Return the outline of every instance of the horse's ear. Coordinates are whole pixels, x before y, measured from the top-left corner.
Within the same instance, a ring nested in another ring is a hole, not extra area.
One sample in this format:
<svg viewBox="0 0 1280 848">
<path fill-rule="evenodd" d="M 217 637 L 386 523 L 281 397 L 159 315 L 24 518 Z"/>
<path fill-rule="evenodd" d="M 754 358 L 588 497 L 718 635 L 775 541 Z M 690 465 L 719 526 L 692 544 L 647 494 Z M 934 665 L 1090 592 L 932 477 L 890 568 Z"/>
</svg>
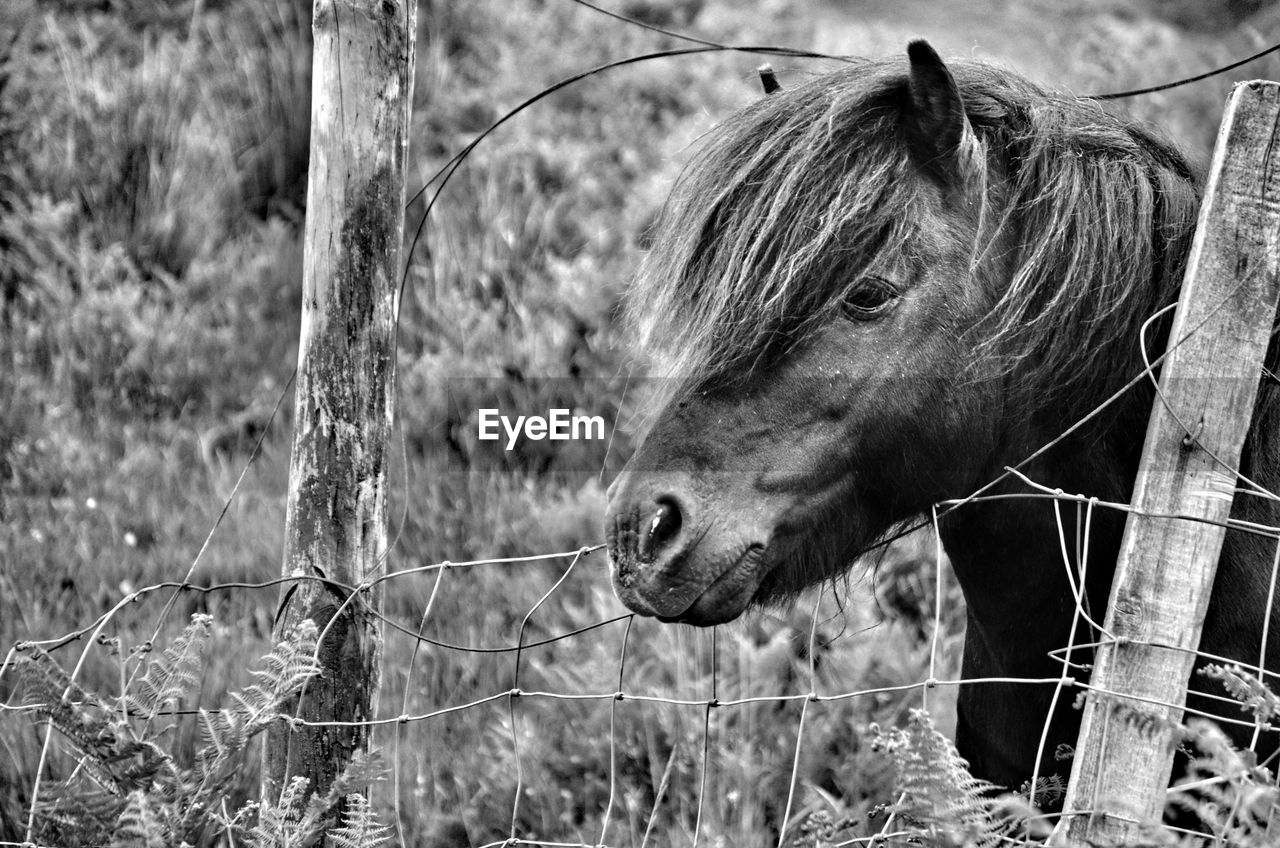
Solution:
<svg viewBox="0 0 1280 848">
<path fill-rule="evenodd" d="M 952 75 L 933 47 L 924 40 L 916 40 L 907 45 L 910 67 L 907 98 L 903 110 L 904 131 L 909 150 L 919 164 L 947 184 L 959 184 L 965 182 L 975 166 L 977 141 L 966 117 L 963 99 Z"/>
</svg>

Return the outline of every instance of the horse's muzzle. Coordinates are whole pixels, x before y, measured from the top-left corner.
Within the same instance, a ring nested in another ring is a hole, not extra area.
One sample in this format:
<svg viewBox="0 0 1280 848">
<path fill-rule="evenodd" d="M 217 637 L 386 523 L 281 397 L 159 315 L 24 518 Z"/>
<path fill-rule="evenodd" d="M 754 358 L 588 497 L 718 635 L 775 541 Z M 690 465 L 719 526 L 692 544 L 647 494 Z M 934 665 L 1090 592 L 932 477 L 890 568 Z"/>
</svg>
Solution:
<svg viewBox="0 0 1280 848">
<path fill-rule="evenodd" d="M 748 607 L 764 574 L 764 544 L 729 531 L 728 522 L 715 521 L 709 513 L 693 479 L 686 474 L 626 472 L 610 488 L 610 501 L 604 522 L 613 571 L 613 585 L 618 596 L 632 611 L 662 619 L 711 626 L 737 617 Z"/>
</svg>

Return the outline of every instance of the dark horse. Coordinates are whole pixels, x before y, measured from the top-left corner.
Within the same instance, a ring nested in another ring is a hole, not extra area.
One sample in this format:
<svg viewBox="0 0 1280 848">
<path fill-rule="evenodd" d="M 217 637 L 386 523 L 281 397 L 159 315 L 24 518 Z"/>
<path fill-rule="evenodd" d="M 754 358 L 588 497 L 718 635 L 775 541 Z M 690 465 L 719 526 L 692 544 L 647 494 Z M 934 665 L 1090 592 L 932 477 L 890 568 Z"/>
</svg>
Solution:
<svg viewBox="0 0 1280 848">
<path fill-rule="evenodd" d="M 879 542 L 941 501 L 965 497 L 1056 438 L 1142 371 L 1139 333 L 1145 319 L 1176 300 L 1198 211 L 1198 178 L 1171 143 L 1089 100 L 1050 93 L 1008 72 L 968 61 L 946 66 L 928 44 L 915 41 L 903 60 L 864 61 L 763 98 L 716 129 L 675 187 L 631 298 L 643 342 L 668 364 L 666 391 L 641 446 L 611 490 L 605 526 L 618 596 L 634 611 L 671 621 L 711 626 L 840 575 Z M 968 603 L 964 677 L 1053 678 L 1063 667 L 1049 652 L 1065 646 L 1076 610 L 1051 501 L 1013 497 L 975 502 L 945 513 L 939 531 Z M 1052 684 L 976 683 L 960 688 L 957 745 L 975 775 L 1014 789 L 1030 778 L 1047 719 L 1047 751 L 1075 742 L 1080 719 L 1066 696 L 1050 719 Z M 1116 502 L 1129 501 L 1153 394 L 1144 381 L 1021 469 L 1050 487 Z M 1274 545 L 1265 539 L 1229 532 L 1203 634 L 1202 650 L 1257 664 Z M 1241 471 L 1274 491 L 1280 484 L 1276 389 L 1263 384 Z M 1087 601 L 1101 623 L 1123 528 L 1123 513 L 1097 511 L 1089 544 Z M 1268 525 L 1280 524 L 1276 500 L 1240 495 L 1233 515 Z M 989 493 L 1027 493 L 1024 483 L 1008 478 Z M 1154 352 L 1163 351 L 1168 326 L 1147 335 Z M 1267 656 L 1280 661 L 1280 627 L 1274 627 Z M 1193 694 L 1192 706 L 1221 713 L 1223 706 Z M 1207 692 L 1214 683 L 1197 674 L 1192 684 Z"/>
</svg>

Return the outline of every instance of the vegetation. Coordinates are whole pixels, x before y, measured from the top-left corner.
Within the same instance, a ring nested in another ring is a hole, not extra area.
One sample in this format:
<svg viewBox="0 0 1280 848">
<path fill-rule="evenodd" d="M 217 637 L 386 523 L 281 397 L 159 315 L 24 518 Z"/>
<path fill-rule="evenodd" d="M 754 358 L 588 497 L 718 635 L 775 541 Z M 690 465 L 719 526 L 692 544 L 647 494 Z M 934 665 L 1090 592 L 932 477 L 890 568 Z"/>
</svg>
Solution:
<svg viewBox="0 0 1280 848">
<path fill-rule="evenodd" d="M 344 799 L 336 795 L 313 808 L 255 808 L 255 732 L 297 680 L 293 670 L 252 677 L 253 658 L 268 655 L 278 588 L 133 593 L 184 576 L 200 587 L 270 581 L 279 572 L 289 439 L 289 381 L 296 352 L 309 116 L 309 5 L 283 0 L 9 0 L 1 5 L 0 144 L 0 649 L 8 655 L 1 673 L 0 840 L 22 841 L 34 797 L 41 844 L 146 844 L 158 831 L 197 845 L 262 843 L 287 830 L 305 845 Z M 711 633 L 623 620 L 561 641 L 542 642 L 621 615 L 600 552 L 584 556 L 540 607 L 573 558 L 438 569 L 394 578 L 387 619 L 430 642 L 388 630 L 381 715 L 413 718 L 375 733 L 390 779 L 364 801 L 348 801 L 335 841 L 369 845 L 387 824 L 396 843 L 436 847 L 500 842 L 508 836 L 624 845 L 712 844 L 753 845 L 824 845 L 878 831 L 887 820 L 928 829 L 937 823 L 895 789 L 895 761 L 956 764 L 917 706 L 944 732 L 952 723 L 948 689 L 890 689 L 955 675 L 963 616 L 957 589 L 944 579 L 944 624 L 934 640 L 932 544 L 894 550 L 870 577 L 857 572 L 833 593 Z M 752 56 L 667 58 L 596 76 L 528 109 L 480 145 L 444 191 L 411 254 L 400 328 L 398 439 L 392 568 L 567 551 L 598 543 L 604 484 L 630 449 L 624 430 L 605 448 L 494 450 L 475 439 L 473 412 L 483 402 L 524 411 L 564 405 L 616 421 L 643 401 L 615 307 L 684 149 L 719 116 L 759 95 Z M 412 191 L 511 106 L 585 67 L 667 45 L 666 40 L 562 0 L 422 0 L 409 177 Z M 1271 13 L 1231 2 L 1237 26 L 1207 33 L 1191 4 L 1080 2 L 1027 6 L 1061 28 L 1062 84 L 1095 91 L 1167 79 L 1255 50 Z M 814 43 L 806 3 L 772 0 L 747 17 L 721 0 L 627 0 L 612 6 L 647 22 L 741 43 Z M 1218 123 L 1222 86 L 1207 85 L 1134 102 L 1203 153 Z M 909 36 L 889 18 L 925 4 L 906 3 L 842 27 L 850 50 L 895 49 Z M 79 631 L 112 612 L 99 636 L 20 652 L 10 648 Z M 822 65 L 776 60 L 782 82 Z M 510 691 L 526 692 L 428 718 L 422 716 Z M 862 697 L 808 701 L 803 696 L 867 691 Z M 904 737 L 871 734 L 871 725 L 908 728 Z M 1278 76 L 1280 65 L 1261 63 L 1250 75 Z M 407 215 L 416 224 L 427 208 L 420 197 Z M 55 806 L 82 798 L 82 816 Z M 46 751 L 44 724 L 59 730 Z"/>
<path fill-rule="evenodd" d="M 307 795 L 306 778 L 296 778 L 277 798 L 228 804 L 228 799 L 242 797 L 253 788 L 246 784 L 249 743 L 273 721 L 290 714 L 299 688 L 321 671 L 314 655 L 318 636 L 311 621 L 265 656 L 262 669 L 249 672 L 254 681 L 242 691 L 230 694 L 223 709 L 183 711 L 183 703 L 197 690 L 212 619 L 199 613 L 163 654 L 148 663 L 146 673 L 116 698 L 106 699 L 79 686 L 44 650 L 29 646 L 20 665 L 27 706 L 65 739 L 80 757 L 76 769 L 64 779 L 34 789 L 33 816 L 41 841 L 62 845 L 140 846 L 211 843 L 217 836 L 265 847 L 314 844 L 328 830 L 333 845 L 365 848 L 384 841 L 387 827 L 377 823 L 361 789 L 381 777 L 371 758 L 358 754 L 326 793 Z M 199 729 L 199 745 L 172 743 L 171 736 L 182 731 L 182 715 L 190 715 Z M 105 646 L 121 660 L 121 678 L 131 677 L 130 661 L 113 640 Z"/>
</svg>

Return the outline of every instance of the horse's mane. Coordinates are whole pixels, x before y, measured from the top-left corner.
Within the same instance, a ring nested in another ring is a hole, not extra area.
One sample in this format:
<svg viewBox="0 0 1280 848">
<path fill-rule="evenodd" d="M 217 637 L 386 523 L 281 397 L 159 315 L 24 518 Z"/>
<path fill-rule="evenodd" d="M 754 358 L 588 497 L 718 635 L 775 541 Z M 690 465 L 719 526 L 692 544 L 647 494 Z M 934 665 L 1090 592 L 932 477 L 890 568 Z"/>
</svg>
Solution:
<svg viewBox="0 0 1280 848">
<path fill-rule="evenodd" d="M 912 250 L 927 223 L 924 179 L 910 160 L 902 129 L 902 110 L 908 102 L 905 61 L 867 60 L 759 100 L 714 129 L 674 187 L 629 297 L 629 311 L 644 346 L 662 364 L 670 393 L 694 390 L 748 374 L 761 356 L 801 341 L 832 312 L 845 288 L 878 256 L 913 262 Z M 1081 391 L 1095 398 L 1104 387 L 1090 384 L 1102 375 L 1131 377 L 1139 327 L 1149 314 L 1175 299 L 1198 209 L 1197 179 L 1176 148 L 1142 126 L 1106 112 L 1097 102 L 1048 92 L 1010 73 L 975 62 L 950 64 L 986 159 L 987 212 L 971 275 L 1004 287 L 985 294 L 994 307 L 975 330 L 974 346 L 986 363 L 1035 394 Z"/>
</svg>

